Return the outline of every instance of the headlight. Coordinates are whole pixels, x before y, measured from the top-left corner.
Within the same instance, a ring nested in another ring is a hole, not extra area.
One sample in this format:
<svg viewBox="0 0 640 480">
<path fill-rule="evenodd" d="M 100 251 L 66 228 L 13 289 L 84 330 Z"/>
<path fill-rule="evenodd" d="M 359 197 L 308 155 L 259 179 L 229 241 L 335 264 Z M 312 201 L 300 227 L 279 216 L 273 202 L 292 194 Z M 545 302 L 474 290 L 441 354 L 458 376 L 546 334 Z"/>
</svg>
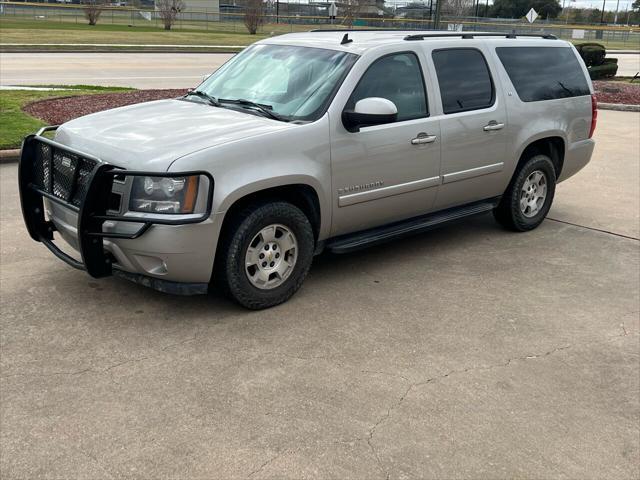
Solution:
<svg viewBox="0 0 640 480">
<path fill-rule="evenodd" d="M 196 205 L 200 180 L 200 175 L 191 175 L 193 176 L 175 177 L 140 176 L 134 178 L 129 205 L 129 211 L 172 214 L 192 214 Z"/>
</svg>

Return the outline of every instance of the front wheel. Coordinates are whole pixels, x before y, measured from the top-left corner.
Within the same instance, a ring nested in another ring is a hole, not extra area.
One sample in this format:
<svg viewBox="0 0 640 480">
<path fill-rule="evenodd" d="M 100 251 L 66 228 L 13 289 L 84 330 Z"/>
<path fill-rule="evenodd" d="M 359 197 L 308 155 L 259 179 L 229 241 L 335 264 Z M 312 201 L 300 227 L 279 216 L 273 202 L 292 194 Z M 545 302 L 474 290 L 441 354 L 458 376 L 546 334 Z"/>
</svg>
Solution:
<svg viewBox="0 0 640 480">
<path fill-rule="evenodd" d="M 519 169 L 503 196 L 500 203 L 494 211 L 495 218 L 504 226 L 515 231 L 527 231 L 536 228 L 545 218 L 551 206 L 554 197 L 556 182 L 555 169 L 550 158 L 545 155 L 535 155 L 523 164 Z"/>
<path fill-rule="evenodd" d="M 287 300 L 298 290 L 305 278 L 311 265 L 315 244 L 313 230 L 307 217 L 302 211 L 293 205 L 285 202 L 271 202 L 247 207 L 235 218 L 223 245 L 220 274 L 223 278 L 223 288 L 228 295 L 244 307 L 257 310 L 277 305 Z"/>
</svg>

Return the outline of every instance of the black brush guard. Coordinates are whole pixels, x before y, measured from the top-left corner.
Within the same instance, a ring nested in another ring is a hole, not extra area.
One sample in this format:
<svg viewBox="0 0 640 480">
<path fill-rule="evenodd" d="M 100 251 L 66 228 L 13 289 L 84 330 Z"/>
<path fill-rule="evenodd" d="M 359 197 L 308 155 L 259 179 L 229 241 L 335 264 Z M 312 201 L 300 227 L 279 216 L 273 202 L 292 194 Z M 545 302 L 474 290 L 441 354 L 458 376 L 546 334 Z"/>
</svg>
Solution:
<svg viewBox="0 0 640 480">
<path fill-rule="evenodd" d="M 57 126 L 43 128 L 34 135 L 27 136 L 23 143 L 19 165 L 19 188 L 23 218 L 31 238 L 42 243 L 56 256 L 74 268 L 84 270 L 93 277 L 98 278 L 112 275 L 115 267 L 112 255 L 105 250 L 103 240 L 107 238 L 124 239 L 140 238 L 153 224 L 178 225 L 203 222 L 211 215 L 213 191 L 213 177 L 207 172 L 151 172 L 124 170 L 108 164 L 93 156 L 65 146 L 42 136 L 44 132 L 56 130 Z M 190 175 L 203 175 L 209 179 L 209 187 L 205 213 L 193 214 L 183 219 L 176 219 L 173 214 L 161 219 L 162 214 L 156 214 L 151 218 L 141 216 L 109 214 L 114 177 L 144 176 L 182 177 Z M 77 260 L 61 250 L 54 242 L 53 234 L 56 230 L 54 223 L 45 219 L 44 197 L 77 213 L 78 217 L 77 232 L 81 260 Z M 143 224 L 133 233 L 103 232 L 104 221 L 129 222 Z"/>
</svg>

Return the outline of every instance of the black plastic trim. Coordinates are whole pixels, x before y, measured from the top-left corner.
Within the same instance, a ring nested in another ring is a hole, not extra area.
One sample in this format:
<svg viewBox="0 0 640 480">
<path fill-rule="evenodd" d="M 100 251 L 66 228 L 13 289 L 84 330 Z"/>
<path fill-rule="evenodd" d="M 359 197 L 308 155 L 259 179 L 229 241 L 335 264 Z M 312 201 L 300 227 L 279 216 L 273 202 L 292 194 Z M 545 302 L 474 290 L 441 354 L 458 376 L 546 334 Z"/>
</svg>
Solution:
<svg viewBox="0 0 640 480">
<path fill-rule="evenodd" d="M 327 240 L 325 248 L 333 253 L 340 254 L 358 250 L 374 245 L 384 243 L 398 238 L 423 232 L 473 215 L 485 213 L 494 209 L 500 201 L 500 197 L 493 198 L 461 206 L 443 210 L 437 212 L 374 228 L 337 237 Z"/>
<path fill-rule="evenodd" d="M 195 295 L 200 295 L 208 293 L 209 283 L 195 283 L 177 282 L 169 281 L 134 273 L 128 272 L 114 267 L 113 274 L 127 280 L 161 292 L 176 295 L 188 296 Z"/>
<path fill-rule="evenodd" d="M 532 37 L 553 40 L 557 40 L 557 37 L 551 34 L 524 34 L 504 33 L 494 32 L 496 33 L 486 32 L 482 32 L 478 33 L 470 31 L 466 31 L 468 32 L 448 33 L 411 34 L 403 38 L 407 41 L 417 41 L 429 38 L 437 38 L 460 37 L 463 39 L 472 39 L 476 37 L 504 37 L 510 39 L 515 39 L 518 37 Z"/>
</svg>

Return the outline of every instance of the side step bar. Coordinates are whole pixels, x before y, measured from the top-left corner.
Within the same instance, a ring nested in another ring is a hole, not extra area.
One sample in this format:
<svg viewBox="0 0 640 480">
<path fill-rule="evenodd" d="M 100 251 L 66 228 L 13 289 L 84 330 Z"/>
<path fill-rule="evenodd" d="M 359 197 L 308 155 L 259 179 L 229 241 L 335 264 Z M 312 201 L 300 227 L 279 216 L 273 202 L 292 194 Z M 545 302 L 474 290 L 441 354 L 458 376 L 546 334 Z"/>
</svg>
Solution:
<svg viewBox="0 0 640 480">
<path fill-rule="evenodd" d="M 462 206 L 439 211 L 434 213 L 371 229 L 345 235 L 328 240 L 324 248 L 336 254 L 346 253 L 389 241 L 402 237 L 419 233 L 474 215 L 485 213 L 494 209 L 500 201 L 500 196 Z"/>
</svg>

